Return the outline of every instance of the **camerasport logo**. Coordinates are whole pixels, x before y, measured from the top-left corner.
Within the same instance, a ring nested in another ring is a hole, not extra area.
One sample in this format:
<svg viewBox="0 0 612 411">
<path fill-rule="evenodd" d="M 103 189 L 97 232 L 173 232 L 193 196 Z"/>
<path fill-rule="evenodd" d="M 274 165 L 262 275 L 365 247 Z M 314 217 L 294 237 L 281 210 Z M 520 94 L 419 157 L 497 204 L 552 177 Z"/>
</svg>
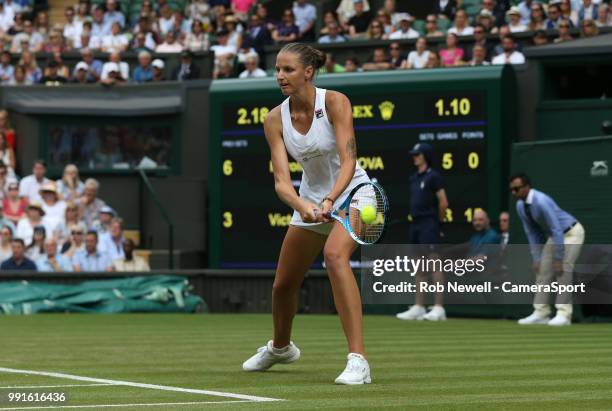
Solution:
<svg viewBox="0 0 612 411">
<path fill-rule="evenodd" d="M 606 160 L 602 160 L 598 161 L 593 161 L 593 164 L 590 173 L 592 177 L 603 177 L 608 176 L 609 172 L 608 163 Z"/>
</svg>

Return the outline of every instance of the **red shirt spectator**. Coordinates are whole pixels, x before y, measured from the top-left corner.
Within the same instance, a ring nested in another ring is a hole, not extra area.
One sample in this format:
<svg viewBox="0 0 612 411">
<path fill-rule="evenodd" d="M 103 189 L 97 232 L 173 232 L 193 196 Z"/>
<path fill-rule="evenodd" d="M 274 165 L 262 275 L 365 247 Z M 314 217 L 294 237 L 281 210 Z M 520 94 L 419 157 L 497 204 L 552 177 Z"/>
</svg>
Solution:
<svg viewBox="0 0 612 411">
<path fill-rule="evenodd" d="M 19 187 L 17 182 L 10 184 L 7 191 L 7 195 L 3 202 L 4 216 L 14 222 L 14 224 L 18 224 L 18 221 L 25 215 L 25 211 L 28 204 L 26 198 L 19 198 Z"/>
</svg>

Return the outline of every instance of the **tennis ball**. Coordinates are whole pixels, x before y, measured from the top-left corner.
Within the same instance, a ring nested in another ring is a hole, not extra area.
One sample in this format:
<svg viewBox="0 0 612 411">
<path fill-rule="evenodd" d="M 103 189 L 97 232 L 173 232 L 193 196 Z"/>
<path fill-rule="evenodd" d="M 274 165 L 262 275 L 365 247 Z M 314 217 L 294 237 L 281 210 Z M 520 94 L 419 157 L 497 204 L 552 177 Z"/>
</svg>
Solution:
<svg viewBox="0 0 612 411">
<path fill-rule="evenodd" d="M 365 205 L 367 206 L 364 206 L 360 213 L 361 218 L 363 222 L 367 224 L 371 224 L 376 218 L 376 211 L 374 207 L 370 205 Z"/>
</svg>

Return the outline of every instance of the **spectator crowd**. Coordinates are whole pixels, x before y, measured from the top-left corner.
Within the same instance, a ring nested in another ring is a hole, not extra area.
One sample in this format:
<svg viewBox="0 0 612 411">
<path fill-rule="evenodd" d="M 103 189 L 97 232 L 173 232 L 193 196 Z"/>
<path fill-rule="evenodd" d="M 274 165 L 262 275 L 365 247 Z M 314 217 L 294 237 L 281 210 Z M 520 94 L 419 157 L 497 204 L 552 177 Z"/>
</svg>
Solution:
<svg viewBox="0 0 612 411">
<path fill-rule="evenodd" d="M 425 20 L 416 20 L 408 13 L 396 11 L 396 0 L 386 0 L 380 10 L 371 9 L 368 0 L 341 0 L 336 10 L 326 10 L 322 17 L 323 27 L 317 31 L 317 8 L 307 0 L 295 0 L 292 6 L 283 11 L 278 21 L 268 15 L 268 7 L 274 3 L 260 0 L 189 0 L 185 3 L 160 0 L 107 1 L 95 4 L 82 0 L 77 5 L 64 9 L 64 23 L 51 25 L 46 11 L 33 12 L 27 0 L 9 0 L 0 4 L 0 83 L 10 85 L 87 83 L 117 84 L 172 80 L 188 80 L 200 77 L 200 70 L 193 60 L 193 52 L 213 51 L 215 58 L 214 78 L 238 77 L 243 78 L 261 77 L 266 75 L 263 65 L 264 46 L 299 41 L 325 44 L 347 42 L 354 40 L 388 40 L 421 39 L 412 50 L 404 50 L 393 42 L 389 47 L 375 50 L 369 61 L 360 62 L 356 57 L 338 63 L 330 53 L 326 72 L 396 69 L 415 69 L 464 65 L 517 64 L 525 62 L 521 50 L 524 44 L 518 44 L 513 35 L 522 32 L 531 32 L 533 45 L 546 44 L 553 36 L 555 42 L 572 40 L 578 28 L 581 36 L 596 36 L 600 28 L 612 26 L 612 14 L 607 0 L 550 0 L 543 2 L 532 0 L 435 0 L 433 8 Z M 78 51 L 82 59 L 73 67 L 68 67 L 63 60 L 63 52 Z M 166 68 L 165 53 L 181 53 L 180 64 Z M 134 68 L 122 59 L 122 52 L 133 51 L 138 58 Z M 40 52 L 48 53 L 50 57 L 43 67 L 38 66 L 36 56 Z M 96 58 L 97 52 L 109 53 L 107 62 Z M 460 39 L 469 35 L 468 45 Z M 12 54 L 19 55 L 14 65 Z"/>
<path fill-rule="evenodd" d="M 13 157 L 5 154 L 0 161 L 0 270 L 67 271 L 149 271 L 148 263 L 134 253 L 135 245 L 131 239 L 125 237 L 123 222 L 117 213 L 98 196 L 99 184 L 93 177 L 81 182 L 78 168 L 70 163 L 65 168 L 62 178 L 56 181 L 48 179 L 45 161 L 38 160 L 33 163 L 31 174 L 19 180 L 5 160 Z M 5 145 L 5 153 L 13 153 Z M 0 131 L 0 137 L 4 138 L 5 132 Z"/>
</svg>

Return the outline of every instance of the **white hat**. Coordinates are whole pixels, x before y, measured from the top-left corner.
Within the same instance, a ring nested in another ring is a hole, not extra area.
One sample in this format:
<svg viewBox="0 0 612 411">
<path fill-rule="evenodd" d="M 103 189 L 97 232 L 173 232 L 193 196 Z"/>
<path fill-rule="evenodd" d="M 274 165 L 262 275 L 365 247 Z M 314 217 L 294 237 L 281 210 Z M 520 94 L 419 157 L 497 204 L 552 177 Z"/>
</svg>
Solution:
<svg viewBox="0 0 612 411">
<path fill-rule="evenodd" d="M 159 59 L 154 59 L 152 63 L 152 66 L 161 70 L 162 69 L 164 69 L 165 65 L 163 60 Z"/>
<path fill-rule="evenodd" d="M 89 68 L 89 66 L 86 62 L 82 61 L 78 63 L 77 63 L 76 67 L 76 71 L 81 70 L 85 70 L 86 72 Z"/>
<path fill-rule="evenodd" d="M 516 6 L 512 6 L 506 13 L 506 15 L 516 15 L 520 16 L 521 14 L 520 8 Z"/>
<path fill-rule="evenodd" d="M 107 70 L 109 73 L 112 72 L 120 72 L 119 66 L 117 63 L 113 62 L 109 62 L 107 63 L 106 64 Z"/>
</svg>

